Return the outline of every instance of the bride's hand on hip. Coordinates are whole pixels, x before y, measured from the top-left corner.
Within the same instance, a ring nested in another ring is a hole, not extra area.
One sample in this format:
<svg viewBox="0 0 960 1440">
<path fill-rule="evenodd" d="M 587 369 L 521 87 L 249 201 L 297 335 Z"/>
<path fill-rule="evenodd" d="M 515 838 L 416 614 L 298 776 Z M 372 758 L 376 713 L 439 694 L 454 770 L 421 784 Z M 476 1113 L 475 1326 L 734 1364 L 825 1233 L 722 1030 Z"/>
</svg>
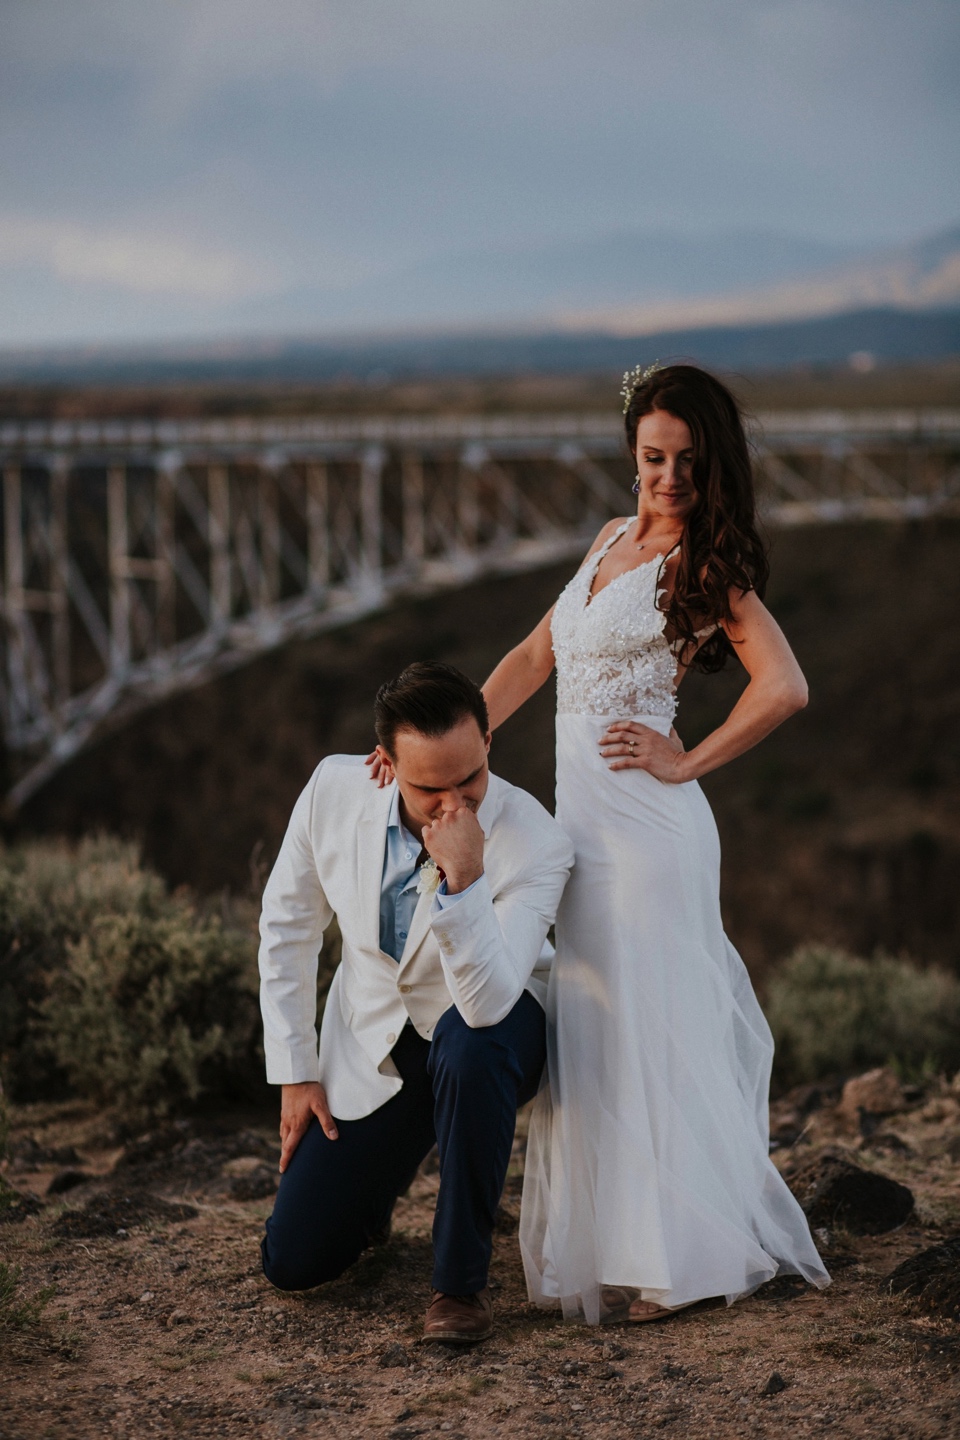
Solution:
<svg viewBox="0 0 960 1440">
<path fill-rule="evenodd" d="M 642 769 L 665 783 L 683 783 L 687 778 L 683 771 L 684 751 L 682 743 L 673 729 L 668 737 L 638 722 L 628 721 L 614 721 L 606 730 L 600 740 L 600 752 L 611 770 Z"/>
</svg>

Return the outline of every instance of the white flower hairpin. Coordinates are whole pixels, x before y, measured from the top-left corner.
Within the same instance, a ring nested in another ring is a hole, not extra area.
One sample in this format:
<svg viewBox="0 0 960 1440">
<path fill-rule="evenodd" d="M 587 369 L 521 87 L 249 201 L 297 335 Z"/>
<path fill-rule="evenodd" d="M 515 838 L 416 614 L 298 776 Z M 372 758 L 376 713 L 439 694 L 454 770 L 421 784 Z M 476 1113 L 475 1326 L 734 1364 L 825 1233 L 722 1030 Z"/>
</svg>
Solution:
<svg viewBox="0 0 960 1440">
<path fill-rule="evenodd" d="M 429 857 L 420 868 L 420 873 L 416 889 L 418 894 L 433 894 L 439 887 L 444 877 L 443 872 L 437 865 L 433 858 Z"/>
<path fill-rule="evenodd" d="M 620 392 L 623 399 L 623 414 L 627 413 L 635 391 L 641 385 L 645 383 L 655 374 L 663 368 L 658 359 L 649 366 L 645 368 L 640 365 L 635 366 L 633 370 L 628 370 L 624 372 L 622 387 Z"/>
</svg>

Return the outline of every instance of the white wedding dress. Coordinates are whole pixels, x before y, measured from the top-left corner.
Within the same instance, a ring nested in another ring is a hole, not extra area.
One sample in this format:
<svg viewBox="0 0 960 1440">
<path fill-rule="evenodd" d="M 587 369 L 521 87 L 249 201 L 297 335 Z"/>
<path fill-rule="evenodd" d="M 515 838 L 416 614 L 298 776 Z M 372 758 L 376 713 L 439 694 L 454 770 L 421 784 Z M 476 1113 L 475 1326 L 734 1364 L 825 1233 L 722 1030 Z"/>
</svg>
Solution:
<svg viewBox="0 0 960 1440">
<path fill-rule="evenodd" d="M 548 990 L 548 1077 L 531 1114 L 519 1237 L 531 1300 L 594 1324 L 607 1317 L 601 1287 L 629 1287 L 645 1300 L 671 1307 L 722 1294 L 730 1303 L 780 1272 L 798 1273 L 819 1287 L 830 1283 L 799 1206 L 768 1157 L 768 1094 L 773 1042 L 742 961 L 723 933 L 719 904 L 719 842 L 712 814 L 698 783 L 667 784 L 638 769 L 610 772 L 597 743 L 611 719 L 635 719 L 667 735 L 674 715 L 676 659 L 663 633 L 664 615 L 655 607 L 662 554 L 615 579 L 590 600 L 596 568 L 629 520 L 575 576 L 557 601 L 551 626 L 557 667 L 557 817 L 575 844 L 576 863 L 556 920 L 557 949 Z"/>
</svg>

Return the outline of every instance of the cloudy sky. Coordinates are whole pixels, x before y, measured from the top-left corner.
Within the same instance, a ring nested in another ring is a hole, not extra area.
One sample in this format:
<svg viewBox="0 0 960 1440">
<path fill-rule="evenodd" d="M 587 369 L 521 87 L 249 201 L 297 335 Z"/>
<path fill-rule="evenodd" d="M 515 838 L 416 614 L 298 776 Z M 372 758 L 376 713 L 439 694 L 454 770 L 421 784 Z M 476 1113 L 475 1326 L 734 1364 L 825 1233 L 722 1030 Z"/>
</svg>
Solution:
<svg viewBox="0 0 960 1440">
<path fill-rule="evenodd" d="M 578 0 L 88 0 L 0 0 L 0 344 L 215 334 L 291 321 L 297 295 L 313 295 L 304 324 L 350 326 L 352 298 L 375 286 L 388 324 L 391 276 L 451 255 L 514 251 L 629 232 L 709 238 L 737 231 L 768 231 L 836 246 L 874 246 L 930 234 L 959 219 L 960 6 L 956 0 Z"/>
</svg>

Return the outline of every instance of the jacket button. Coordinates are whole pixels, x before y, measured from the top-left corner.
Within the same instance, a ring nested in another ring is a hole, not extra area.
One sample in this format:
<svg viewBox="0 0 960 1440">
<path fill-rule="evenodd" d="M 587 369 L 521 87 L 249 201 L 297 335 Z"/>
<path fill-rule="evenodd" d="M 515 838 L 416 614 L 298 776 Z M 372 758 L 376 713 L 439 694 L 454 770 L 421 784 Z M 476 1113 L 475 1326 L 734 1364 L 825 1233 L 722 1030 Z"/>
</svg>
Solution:
<svg viewBox="0 0 960 1440">
<path fill-rule="evenodd" d="M 410 993 L 413 987 L 408 984 L 401 984 L 399 987 L 401 993 L 406 994 Z"/>
<path fill-rule="evenodd" d="M 395 1043 L 396 1039 L 396 1035 L 392 1032 L 387 1035 L 386 1039 L 387 1043 L 391 1045 Z"/>
</svg>

